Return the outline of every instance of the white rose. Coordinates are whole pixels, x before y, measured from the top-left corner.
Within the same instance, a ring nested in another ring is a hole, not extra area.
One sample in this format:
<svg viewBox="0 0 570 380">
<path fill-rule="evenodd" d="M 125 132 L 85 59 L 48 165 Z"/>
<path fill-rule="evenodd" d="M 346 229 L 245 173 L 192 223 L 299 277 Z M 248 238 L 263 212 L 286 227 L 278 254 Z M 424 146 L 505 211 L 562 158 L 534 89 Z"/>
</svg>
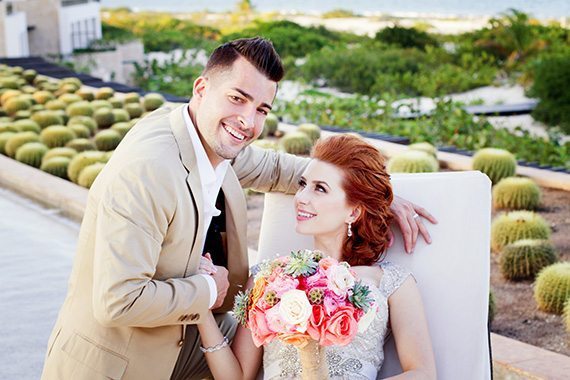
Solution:
<svg viewBox="0 0 570 380">
<path fill-rule="evenodd" d="M 328 287 L 336 294 L 340 296 L 345 296 L 348 290 L 354 286 L 355 280 L 354 276 L 350 272 L 348 268 L 344 265 L 340 264 L 329 268 L 328 279 Z"/>
<path fill-rule="evenodd" d="M 377 313 L 377 307 L 370 307 L 370 308 L 361 318 L 358 322 L 357 326 L 358 328 L 358 333 L 362 333 L 367 330 Z"/>
<path fill-rule="evenodd" d="M 303 332 L 306 330 L 307 323 L 312 312 L 312 307 L 304 291 L 296 289 L 287 291 L 283 294 L 280 301 L 279 312 L 284 321 L 298 327 L 298 331 Z"/>
</svg>

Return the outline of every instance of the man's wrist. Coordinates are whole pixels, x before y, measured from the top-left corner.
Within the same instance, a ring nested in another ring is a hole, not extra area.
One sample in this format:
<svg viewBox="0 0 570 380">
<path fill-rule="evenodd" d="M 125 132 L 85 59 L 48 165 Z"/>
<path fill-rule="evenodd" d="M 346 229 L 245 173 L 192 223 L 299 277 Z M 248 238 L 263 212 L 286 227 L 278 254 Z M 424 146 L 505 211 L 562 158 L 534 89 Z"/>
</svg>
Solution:
<svg viewBox="0 0 570 380">
<path fill-rule="evenodd" d="M 215 303 L 217 299 L 217 287 L 215 281 L 212 277 L 212 276 L 204 274 L 199 274 L 199 275 L 204 277 L 207 281 L 210 293 L 209 294 L 209 305 L 208 307 L 210 310 Z"/>
</svg>

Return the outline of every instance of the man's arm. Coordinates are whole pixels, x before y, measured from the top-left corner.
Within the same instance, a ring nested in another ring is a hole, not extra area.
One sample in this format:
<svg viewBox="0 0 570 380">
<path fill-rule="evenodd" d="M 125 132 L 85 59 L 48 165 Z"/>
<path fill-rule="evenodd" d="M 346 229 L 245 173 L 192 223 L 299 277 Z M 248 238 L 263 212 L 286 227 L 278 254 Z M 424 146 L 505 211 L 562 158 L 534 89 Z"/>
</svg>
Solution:
<svg viewBox="0 0 570 380">
<path fill-rule="evenodd" d="M 94 259 L 93 268 L 93 308 L 96 319 L 105 326 L 124 326 L 153 327 L 178 324 L 198 323 L 208 310 L 210 298 L 207 280 L 201 275 L 195 275 L 184 278 L 172 278 L 161 281 L 154 278 L 164 239 L 175 211 L 177 202 L 175 194 L 168 186 L 174 182 L 173 176 L 167 168 L 160 168 L 148 162 L 134 162 L 122 169 L 108 184 L 98 205 L 97 216 Z M 189 314 L 199 318 L 188 318 Z M 141 181 L 144 177 L 149 181 Z"/>
</svg>

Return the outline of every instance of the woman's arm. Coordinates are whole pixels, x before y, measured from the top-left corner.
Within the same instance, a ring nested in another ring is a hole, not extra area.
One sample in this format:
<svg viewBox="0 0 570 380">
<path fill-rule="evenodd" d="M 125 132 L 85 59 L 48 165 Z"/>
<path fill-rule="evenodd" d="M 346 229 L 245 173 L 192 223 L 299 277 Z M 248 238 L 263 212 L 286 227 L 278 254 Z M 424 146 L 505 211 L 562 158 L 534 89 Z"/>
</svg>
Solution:
<svg viewBox="0 0 570 380">
<path fill-rule="evenodd" d="M 390 314 L 390 322 L 395 341 L 399 359 L 404 373 L 389 379 L 436 379 L 436 370 L 435 361 L 423 305 L 419 291 L 411 275 L 388 299 Z"/>
<path fill-rule="evenodd" d="M 261 364 L 263 349 L 254 345 L 250 331 L 240 325 L 237 329 L 231 348 L 228 346 L 216 351 L 204 354 L 214 379 L 228 379 L 232 380 L 239 379 L 255 379 Z M 212 313 L 210 311 L 208 315 L 202 323 L 197 325 L 203 347 L 211 347 L 219 344 L 225 339 L 218 327 L 217 323 Z"/>
</svg>

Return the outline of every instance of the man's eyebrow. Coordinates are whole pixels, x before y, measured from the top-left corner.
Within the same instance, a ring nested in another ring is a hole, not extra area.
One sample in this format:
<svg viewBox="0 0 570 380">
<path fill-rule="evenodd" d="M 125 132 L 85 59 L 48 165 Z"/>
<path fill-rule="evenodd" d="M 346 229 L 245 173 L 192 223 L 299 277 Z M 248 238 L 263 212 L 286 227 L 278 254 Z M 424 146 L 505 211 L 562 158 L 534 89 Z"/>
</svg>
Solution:
<svg viewBox="0 0 570 380">
<path fill-rule="evenodd" d="M 254 99 L 251 95 L 244 91 L 238 88 L 234 87 L 232 89 L 238 92 L 247 99 L 252 102 L 254 101 Z M 262 103 L 261 106 L 262 107 L 267 108 L 270 110 L 272 110 L 272 106 L 266 103 Z"/>
</svg>

